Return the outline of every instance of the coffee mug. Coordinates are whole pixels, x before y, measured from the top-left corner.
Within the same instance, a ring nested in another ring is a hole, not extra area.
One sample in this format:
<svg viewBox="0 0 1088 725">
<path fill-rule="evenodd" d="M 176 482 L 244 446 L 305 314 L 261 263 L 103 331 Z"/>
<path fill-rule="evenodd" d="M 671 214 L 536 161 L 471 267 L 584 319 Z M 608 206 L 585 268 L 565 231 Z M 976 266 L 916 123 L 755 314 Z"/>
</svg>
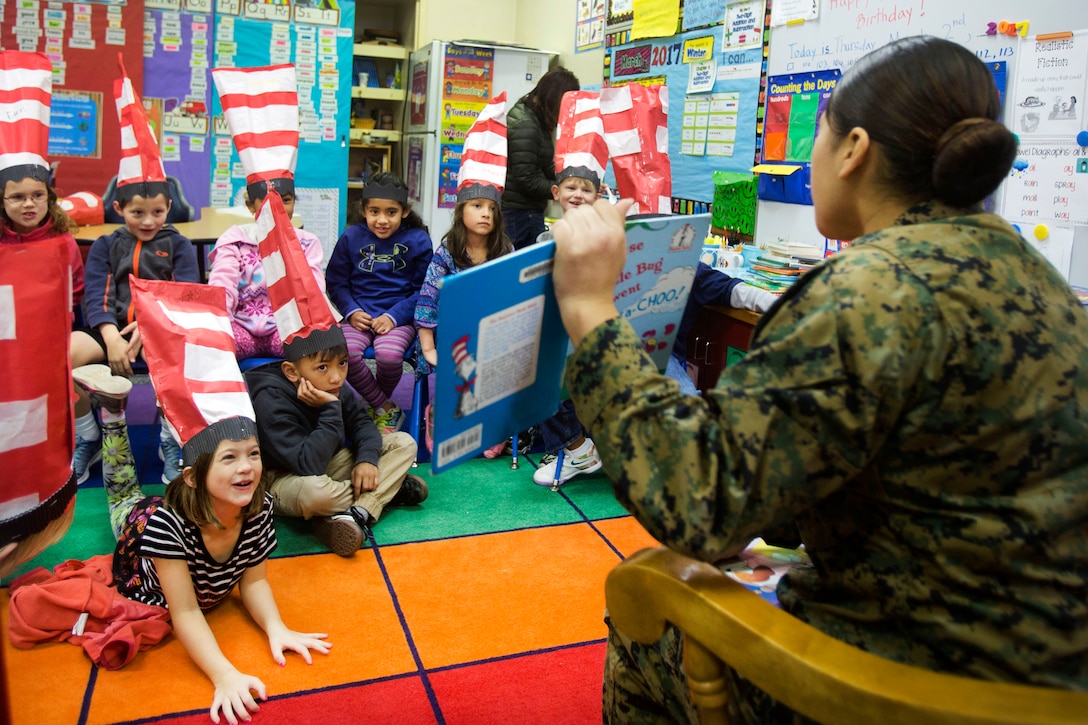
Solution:
<svg viewBox="0 0 1088 725">
<path fill-rule="evenodd" d="M 717 268 L 722 271 L 729 272 L 738 272 L 744 265 L 744 258 L 742 254 L 737 252 L 723 252 L 717 255 Z"/>
<path fill-rule="evenodd" d="M 700 261 L 713 268 L 717 268 L 719 255 L 724 252 L 719 248 L 713 247 L 704 247 L 700 256 Z"/>
<path fill-rule="evenodd" d="M 753 245 L 747 244 L 742 247 L 741 251 L 746 265 L 758 264 L 758 258 L 763 254 L 763 250 Z"/>
</svg>

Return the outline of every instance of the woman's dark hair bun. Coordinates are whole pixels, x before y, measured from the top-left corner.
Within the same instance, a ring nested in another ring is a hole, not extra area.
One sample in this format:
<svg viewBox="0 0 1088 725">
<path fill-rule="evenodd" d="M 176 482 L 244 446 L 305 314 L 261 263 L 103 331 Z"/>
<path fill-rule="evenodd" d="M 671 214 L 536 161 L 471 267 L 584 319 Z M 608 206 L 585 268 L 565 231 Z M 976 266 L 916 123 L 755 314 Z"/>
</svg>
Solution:
<svg viewBox="0 0 1088 725">
<path fill-rule="evenodd" d="M 1006 177 L 1017 152 L 1016 136 L 1002 123 L 985 118 L 972 118 L 959 121 L 945 131 L 938 141 L 935 149 L 932 170 L 932 184 L 935 197 L 956 207 L 966 207 L 977 203 L 993 192 Z"/>
</svg>

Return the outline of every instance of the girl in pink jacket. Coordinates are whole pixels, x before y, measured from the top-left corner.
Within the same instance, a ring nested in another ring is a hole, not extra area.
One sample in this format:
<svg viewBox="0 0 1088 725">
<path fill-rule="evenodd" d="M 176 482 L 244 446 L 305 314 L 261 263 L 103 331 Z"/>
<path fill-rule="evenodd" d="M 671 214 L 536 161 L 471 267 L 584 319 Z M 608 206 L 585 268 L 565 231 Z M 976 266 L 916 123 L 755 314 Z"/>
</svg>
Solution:
<svg viewBox="0 0 1088 725">
<path fill-rule="evenodd" d="M 227 309 L 231 316 L 236 345 L 237 360 L 259 356 L 283 357 L 283 345 L 279 335 L 267 291 L 264 272 L 256 238 L 256 222 L 230 227 L 217 241 L 209 256 L 211 267 L 208 283 L 226 289 Z M 298 239 L 321 290 L 325 291 L 325 279 L 322 267 L 323 253 L 320 241 L 314 234 L 296 228 Z M 295 196 L 286 192 L 281 196 L 288 217 L 294 214 Z M 247 200 L 246 207 L 255 214 L 264 200 L 260 198 Z"/>
</svg>

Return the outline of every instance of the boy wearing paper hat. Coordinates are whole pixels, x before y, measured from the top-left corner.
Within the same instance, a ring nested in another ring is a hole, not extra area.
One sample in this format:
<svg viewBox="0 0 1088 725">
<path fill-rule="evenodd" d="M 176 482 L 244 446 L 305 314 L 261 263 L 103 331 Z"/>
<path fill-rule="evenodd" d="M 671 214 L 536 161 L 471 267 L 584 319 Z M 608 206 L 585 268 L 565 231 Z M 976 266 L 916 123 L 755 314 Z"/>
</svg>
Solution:
<svg viewBox="0 0 1088 725">
<path fill-rule="evenodd" d="M 71 334 L 71 360 L 74 368 L 105 361 L 115 377 L 132 375 L 131 365 L 142 350 L 129 281 L 131 274 L 141 279 L 198 282 L 199 276 L 195 251 L 190 241 L 165 222 L 170 206 L 169 190 L 158 145 L 141 102 L 121 64 L 122 77 L 115 82 L 116 105 L 121 127 L 122 158 L 118 169 L 114 209 L 123 215 L 125 223 L 119 229 L 96 240 L 89 251 L 85 268 L 85 293 L 83 308 L 86 327 Z M 80 483 L 88 478 L 90 465 L 102 455 L 99 445 L 100 433 L 85 391 L 77 385 L 76 424 L 77 442 L 74 466 Z M 161 454 L 165 461 L 177 460 L 180 449 L 164 428 L 160 436 Z M 119 384 L 100 371 L 94 371 L 94 378 L 114 390 Z"/>
<path fill-rule="evenodd" d="M 336 554 L 351 557 L 370 535 L 370 528 L 387 506 L 419 505 L 428 495 L 426 482 L 408 473 L 417 453 L 413 437 L 401 431 L 383 437 L 346 381 L 347 351 L 344 335 L 307 264 L 278 194 L 271 188 L 257 217 L 257 233 L 271 302 L 283 344 L 286 361 L 257 367 L 246 374 L 276 513 L 312 520 L 316 536 Z"/>
</svg>

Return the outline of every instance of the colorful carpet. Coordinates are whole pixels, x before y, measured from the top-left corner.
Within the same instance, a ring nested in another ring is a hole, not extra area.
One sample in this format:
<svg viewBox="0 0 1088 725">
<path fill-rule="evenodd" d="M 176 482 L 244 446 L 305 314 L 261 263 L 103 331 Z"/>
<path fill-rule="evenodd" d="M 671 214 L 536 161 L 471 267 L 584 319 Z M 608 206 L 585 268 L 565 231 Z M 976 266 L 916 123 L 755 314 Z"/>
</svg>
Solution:
<svg viewBox="0 0 1088 725">
<path fill-rule="evenodd" d="M 270 694 L 253 723 L 444 723 L 455 725 L 498 723 L 600 723 L 605 629 L 603 622 L 605 576 L 623 557 L 656 542 L 615 502 L 607 479 L 601 474 L 576 478 L 555 493 L 531 482 L 536 455 L 521 458 L 522 468 L 512 471 L 509 458 L 472 460 L 437 477 L 423 464 L 415 471 L 428 480 L 431 496 L 421 506 L 388 511 L 374 529 L 376 542 L 347 560 L 326 552 L 301 520 L 277 520 L 278 549 L 269 565 L 269 575 L 284 622 L 296 630 L 327 632 L 333 648 L 308 666 L 294 654 L 281 669 L 272 661 L 265 636 L 248 616 L 236 594 L 207 616 L 224 653 L 239 669 L 262 679 Z M 207 723 L 213 688 L 172 635 L 119 671 L 98 670 L 78 647 L 57 642 L 19 651 L 5 639 L 6 674 L 14 724 Z M 113 551 L 104 494 L 97 474 L 78 492 L 75 522 L 65 539 L 20 571 Z M 156 455 L 158 428 L 152 417 L 134 419 L 131 437 L 143 482 L 158 482 L 162 467 Z M 7 631 L 7 587 L 0 594 L 0 623 Z M 158 483 L 144 486 L 148 493 L 162 492 Z"/>
</svg>

